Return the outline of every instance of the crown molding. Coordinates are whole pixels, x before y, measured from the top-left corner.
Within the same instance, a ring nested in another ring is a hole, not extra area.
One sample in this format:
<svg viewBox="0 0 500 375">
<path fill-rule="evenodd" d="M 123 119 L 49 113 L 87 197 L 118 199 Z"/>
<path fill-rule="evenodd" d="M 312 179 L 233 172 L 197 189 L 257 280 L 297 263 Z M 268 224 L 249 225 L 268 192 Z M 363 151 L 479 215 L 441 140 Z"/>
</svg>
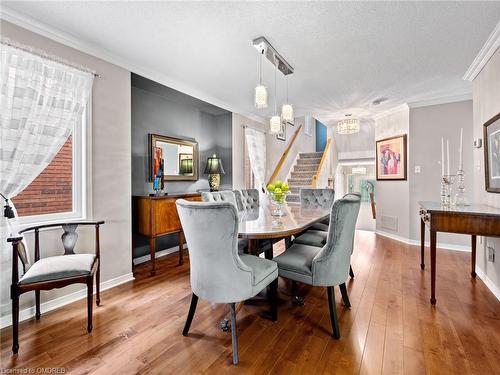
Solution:
<svg viewBox="0 0 500 375">
<path fill-rule="evenodd" d="M 462 80 L 473 81 L 483 68 L 492 56 L 500 46 L 500 21 L 495 27 L 493 31 L 490 35 L 486 42 L 481 49 L 464 75 Z"/>
<path fill-rule="evenodd" d="M 259 116 L 241 109 L 204 93 L 158 71 L 148 69 L 138 66 L 133 62 L 127 59 L 84 41 L 66 32 L 46 24 L 3 5 L 0 14 L 0 19 L 4 20 L 42 36 L 84 53 L 95 57 L 134 73 L 206 102 L 224 109 L 228 111 L 238 113 L 255 121 L 264 123 L 268 121 L 265 117 Z"/>
<path fill-rule="evenodd" d="M 410 109 L 429 106 L 435 105 L 452 103 L 457 102 L 461 102 L 465 101 L 472 100 L 472 93 L 466 93 L 452 96 L 440 97 L 429 99 L 408 103 Z"/>
<path fill-rule="evenodd" d="M 409 106 L 407 103 L 403 103 L 403 104 L 397 106 L 379 113 L 374 115 L 373 118 L 376 121 L 380 119 L 389 115 L 403 111 L 405 111 L 409 110 Z"/>
</svg>

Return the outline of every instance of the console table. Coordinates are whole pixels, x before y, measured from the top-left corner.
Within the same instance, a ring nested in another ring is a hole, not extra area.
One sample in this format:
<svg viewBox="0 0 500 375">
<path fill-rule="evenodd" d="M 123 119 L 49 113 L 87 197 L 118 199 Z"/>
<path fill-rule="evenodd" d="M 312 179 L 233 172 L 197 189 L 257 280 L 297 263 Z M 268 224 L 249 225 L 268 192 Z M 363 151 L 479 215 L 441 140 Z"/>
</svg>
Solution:
<svg viewBox="0 0 500 375">
<path fill-rule="evenodd" d="M 179 264 L 183 264 L 183 245 L 185 241 L 180 220 L 178 216 L 176 204 L 176 199 L 183 199 L 191 201 L 201 201 L 201 195 L 198 193 L 189 193 L 185 194 L 174 194 L 163 196 L 134 196 L 133 198 L 137 206 L 137 223 L 138 233 L 149 238 L 151 266 L 150 274 L 155 276 L 155 266 L 156 238 L 164 235 L 178 233 L 179 235 Z"/>
<path fill-rule="evenodd" d="M 439 202 L 434 202 L 422 201 L 418 202 L 420 206 L 421 228 L 421 269 L 425 268 L 424 256 L 425 226 L 428 225 L 430 229 L 430 246 L 431 268 L 431 304 L 436 305 L 435 291 L 436 277 L 436 252 L 437 232 L 445 232 L 471 235 L 471 275 L 474 279 L 476 275 L 475 269 L 476 265 L 476 239 L 478 235 L 483 236 L 487 236 L 500 237 L 500 209 L 484 205 L 456 206 L 458 207 L 446 208 L 442 207 Z"/>
</svg>

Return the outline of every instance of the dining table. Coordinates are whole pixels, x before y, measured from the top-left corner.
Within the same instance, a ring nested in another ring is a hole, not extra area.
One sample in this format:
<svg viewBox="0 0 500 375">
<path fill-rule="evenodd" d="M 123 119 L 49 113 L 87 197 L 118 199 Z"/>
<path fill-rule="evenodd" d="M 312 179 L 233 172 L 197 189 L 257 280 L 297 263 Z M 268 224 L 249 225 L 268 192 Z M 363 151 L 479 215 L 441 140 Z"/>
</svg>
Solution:
<svg viewBox="0 0 500 375">
<path fill-rule="evenodd" d="M 251 210 L 242 211 L 239 215 L 239 238 L 248 240 L 248 251 L 251 255 L 260 253 L 259 245 L 266 241 L 273 243 L 283 239 L 287 242 L 285 247 L 289 246 L 292 237 L 303 232 L 316 223 L 320 222 L 327 218 L 330 214 L 330 209 L 319 206 L 310 206 L 304 207 L 299 204 L 286 202 L 282 204 L 281 212 L 284 216 L 274 216 L 273 214 L 276 210 L 275 203 L 270 200 L 267 195 L 261 198 L 259 207 Z M 272 259 L 272 247 L 265 252 L 266 259 Z"/>
<path fill-rule="evenodd" d="M 299 204 L 286 202 L 281 207 L 282 216 L 272 216 L 276 209 L 276 204 L 267 196 L 260 197 L 260 203 L 258 208 L 243 211 L 239 213 L 239 225 L 238 234 L 239 238 L 248 240 L 247 253 L 258 256 L 263 253 L 267 259 L 273 259 L 273 244 L 281 240 L 285 240 L 285 250 L 290 246 L 293 237 L 303 232 L 316 223 L 320 222 L 329 217 L 330 213 L 330 209 L 319 206 L 310 206 L 304 207 Z M 220 328 L 224 331 L 229 331 L 229 318 L 226 314 L 220 322 Z M 244 303 L 252 303 L 266 301 L 266 298 L 255 298 L 249 301 L 239 303 L 236 308 L 237 312 L 241 309 Z"/>
</svg>

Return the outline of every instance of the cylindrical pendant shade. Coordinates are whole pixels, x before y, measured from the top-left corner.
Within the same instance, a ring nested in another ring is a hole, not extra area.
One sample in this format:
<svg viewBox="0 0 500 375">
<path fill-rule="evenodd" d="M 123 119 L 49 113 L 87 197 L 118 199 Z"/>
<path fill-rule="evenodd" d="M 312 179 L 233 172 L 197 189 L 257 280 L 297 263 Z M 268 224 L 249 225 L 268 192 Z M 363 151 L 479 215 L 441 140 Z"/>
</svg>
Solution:
<svg viewBox="0 0 500 375">
<path fill-rule="evenodd" d="M 281 129 L 281 120 L 280 116 L 273 116 L 270 120 L 270 132 L 273 133 L 278 133 Z"/>
<path fill-rule="evenodd" d="M 267 100 L 268 98 L 267 89 L 264 85 L 259 85 L 255 87 L 255 107 L 258 108 L 267 108 L 268 104 Z"/>
<path fill-rule="evenodd" d="M 285 104 L 282 106 L 282 110 L 281 117 L 286 121 L 292 121 L 294 117 L 293 116 L 293 108 L 291 104 Z"/>
</svg>

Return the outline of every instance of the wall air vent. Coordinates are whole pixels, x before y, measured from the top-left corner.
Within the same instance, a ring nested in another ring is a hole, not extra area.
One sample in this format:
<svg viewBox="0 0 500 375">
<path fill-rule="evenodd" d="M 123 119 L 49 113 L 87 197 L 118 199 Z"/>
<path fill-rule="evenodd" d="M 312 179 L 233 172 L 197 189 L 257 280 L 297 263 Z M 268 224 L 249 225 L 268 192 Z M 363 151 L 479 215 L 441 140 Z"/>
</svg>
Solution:
<svg viewBox="0 0 500 375">
<path fill-rule="evenodd" d="M 398 231 L 398 218 L 393 216 L 383 215 L 381 215 L 381 226 L 383 229 L 387 229 L 393 231 Z"/>
</svg>

